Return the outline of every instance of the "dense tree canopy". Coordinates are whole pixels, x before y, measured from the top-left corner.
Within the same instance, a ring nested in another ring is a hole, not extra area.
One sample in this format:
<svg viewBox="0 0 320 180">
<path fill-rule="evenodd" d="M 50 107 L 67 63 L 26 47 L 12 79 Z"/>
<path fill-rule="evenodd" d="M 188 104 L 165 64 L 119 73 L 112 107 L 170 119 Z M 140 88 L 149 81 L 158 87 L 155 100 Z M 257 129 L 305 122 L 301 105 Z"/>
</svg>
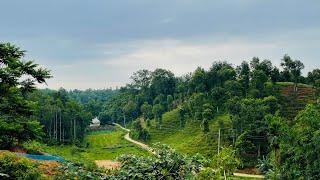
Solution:
<svg viewBox="0 0 320 180">
<path fill-rule="evenodd" d="M 46 79 L 50 78 L 50 74 L 48 70 L 40 67 L 31 61 L 26 61 L 22 60 L 26 52 L 21 50 L 17 47 L 10 44 L 2 44 L 1 42 L 0 47 L 0 119 L 0 148 L 7 148 L 17 144 L 25 140 L 39 138 L 42 134 L 40 123 L 31 117 L 35 107 L 33 103 L 24 98 L 27 93 L 33 91 L 36 83 L 45 83 Z"/>
</svg>

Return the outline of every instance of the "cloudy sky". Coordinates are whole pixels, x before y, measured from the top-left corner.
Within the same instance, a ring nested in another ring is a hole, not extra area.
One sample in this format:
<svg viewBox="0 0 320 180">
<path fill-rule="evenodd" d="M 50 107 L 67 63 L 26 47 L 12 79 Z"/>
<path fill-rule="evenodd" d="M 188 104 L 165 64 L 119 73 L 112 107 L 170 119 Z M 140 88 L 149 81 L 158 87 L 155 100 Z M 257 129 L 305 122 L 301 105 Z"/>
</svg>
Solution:
<svg viewBox="0 0 320 180">
<path fill-rule="evenodd" d="M 14 43 L 27 51 L 27 59 L 32 59 L 51 70 L 54 77 L 48 81 L 48 86 L 55 89 L 62 87 L 69 89 L 104 88 L 120 86 L 130 82 L 129 77 L 132 73 L 140 69 L 166 68 L 178 75 L 193 71 L 198 65 L 208 69 L 213 61 L 226 60 L 234 64 L 238 64 L 244 60 L 250 60 L 254 55 L 264 59 L 269 59 L 278 65 L 283 54 L 288 54 L 294 58 L 302 60 L 306 67 L 305 72 L 320 66 L 320 0 L 314 0 L 264 0 L 163 0 L 29 0 L 25 1 L 17 0 L 0 0 L 0 41 Z"/>
</svg>

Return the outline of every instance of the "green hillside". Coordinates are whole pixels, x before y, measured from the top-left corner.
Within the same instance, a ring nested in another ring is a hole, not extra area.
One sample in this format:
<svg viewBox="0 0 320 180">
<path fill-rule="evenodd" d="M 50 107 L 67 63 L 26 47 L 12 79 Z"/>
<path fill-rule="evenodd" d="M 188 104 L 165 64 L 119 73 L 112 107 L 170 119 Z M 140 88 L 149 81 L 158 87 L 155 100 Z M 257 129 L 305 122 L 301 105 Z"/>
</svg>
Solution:
<svg viewBox="0 0 320 180">
<path fill-rule="evenodd" d="M 210 131 L 206 137 L 204 134 L 200 126 L 201 123 L 188 119 L 185 127 L 181 128 L 178 118 L 178 111 L 176 108 L 175 110 L 168 112 L 163 115 L 163 120 L 162 124 L 161 129 L 157 128 L 155 124 L 154 119 L 153 121 L 148 129 L 150 133 L 151 140 L 147 143 L 150 144 L 156 143 L 158 142 L 169 145 L 174 148 L 178 151 L 187 154 L 194 154 L 199 153 L 206 156 L 211 156 L 217 153 L 217 142 L 218 136 L 219 122 L 223 122 L 226 129 L 230 126 L 230 121 L 229 116 L 224 114 L 218 115 L 210 121 Z M 221 140 L 223 146 L 223 138 L 227 138 L 227 131 L 221 131 Z"/>
<path fill-rule="evenodd" d="M 282 116 L 286 118 L 291 121 L 297 115 L 299 111 L 303 110 L 307 104 L 311 104 L 315 102 L 316 100 L 315 95 L 315 91 L 312 87 L 312 86 L 304 84 L 298 84 L 298 86 L 297 91 L 294 91 L 294 87 L 293 83 L 287 82 L 280 82 L 276 84 L 276 87 L 278 91 L 279 97 L 278 95 L 279 102 L 281 105 L 280 109 Z"/>
<path fill-rule="evenodd" d="M 206 137 L 204 134 L 200 126 L 201 123 L 194 121 L 189 118 L 186 122 L 185 126 L 181 128 L 180 126 L 178 110 L 176 109 L 163 114 L 163 117 L 161 129 L 156 126 L 155 120 L 152 120 L 151 124 L 148 128 L 150 135 L 150 139 L 147 143 L 151 145 L 158 142 L 169 145 L 178 151 L 187 154 L 194 154 L 199 153 L 207 156 L 211 156 L 217 152 L 217 141 L 218 139 L 219 123 L 221 128 L 221 146 L 227 145 L 224 140 L 228 138 L 232 140 L 233 135 L 230 128 L 231 124 L 230 118 L 228 114 L 220 114 L 216 116 L 209 122 L 210 126 L 210 131 Z M 294 93 L 293 83 L 287 82 L 276 83 L 276 94 L 278 97 L 280 104 L 280 111 L 283 116 L 290 120 L 294 118 L 300 110 L 303 110 L 306 105 L 315 102 L 314 94 L 314 90 L 311 86 L 303 84 L 298 84 L 298 91 Z"/>
</svg>

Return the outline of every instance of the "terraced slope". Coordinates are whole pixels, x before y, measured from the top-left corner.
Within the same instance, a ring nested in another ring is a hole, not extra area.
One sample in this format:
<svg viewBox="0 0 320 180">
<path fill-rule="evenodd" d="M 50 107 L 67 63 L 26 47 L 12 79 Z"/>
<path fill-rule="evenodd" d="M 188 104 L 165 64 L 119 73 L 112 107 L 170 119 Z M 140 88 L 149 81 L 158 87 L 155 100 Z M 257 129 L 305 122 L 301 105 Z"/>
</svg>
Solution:
<svg viewBox="0 0 320 180">
<path fill-rule="evenodd" d="M 151 140 L 147 143 L 151 145 L 158 142 L 169 145 L 178 151 L 187 154 L 193 155 L 197 153 L 204 155 L 209 157 L 217 153 L 217 144 L 219 124 L 218 122 L 224 122 L 226 130 L 230 124 L 230 120 L 228 115 L 219 115 L 215 118 L 210 121 L 210 132 L 205 136 L 200 126 L 201 122 L 196 122 L 189 119 L 185 125 L 184 128 L 180 128 L 180 123 L 178 117 L 178 110 L 174 110 L 164 114 L 161 129 L 157 128 L 154 121 L 152 122 L 150 127 L 148 128 L 151 135 Z M 227 138 L 227 131 L 221 131 L 221 144 L 224 145 L 224 139 Z"/>
<path fill-rule="evenodd" d="M 307 104 L 314 103 L 316 100 L 315 95 L 315 91 L 312 87 L 307 85 L 301 84 L 298 85 L 297 91 L 294 91 L 294 87 L 292 83 L 277 83 L 277 86 L 279 90 L 280 95 L 279 98 L 281 106 L 281 113 L 285 118 L 286 116 L 289 121 L 292 121 L 299 111 L 303 110 Z"/>
</svg>

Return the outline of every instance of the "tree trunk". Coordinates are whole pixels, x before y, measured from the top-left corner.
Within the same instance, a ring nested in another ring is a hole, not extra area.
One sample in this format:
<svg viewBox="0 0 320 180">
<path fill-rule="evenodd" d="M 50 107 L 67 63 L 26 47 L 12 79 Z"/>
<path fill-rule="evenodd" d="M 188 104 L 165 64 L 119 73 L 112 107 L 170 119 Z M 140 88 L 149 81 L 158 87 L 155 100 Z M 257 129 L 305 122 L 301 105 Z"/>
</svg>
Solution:
<svg viewBox="0 0 320 180">
<path fill-rule="evenodd" d="M 59 117 L 60 125 L 59 130 L 60 138 L 59 136 L 60 143 L 62 139 L 61 130 L 61 109 L 60 111 L 60 119 Z"/>
<path fill-rule="evenodd" d="M 125 115 L 123 115 L 123 119 L 124 127 L 126 127 L 126 119 Z"/>
<path fill-rule="evenodd" d="M 58 130 L 57 132 L 58 128 L 58 114 L 56 110 L 55 115 L 55 139 L 57 142 L 58 138 Z"/>
<path fill-rule="evenodd" d="M 49 132 L 49 138 L 51 141 L 52 135 L 51 137 L 52 129 L 52 119 L 50 117 L 50 121 Z"/>
<path fill-rule="evenodd" d="M 63 127 L 63 130 L 62 135 L 63 133 L 62 139 L 63 144 L 65 140 L 65 131 Z"/>
<path fill-rule="evenodd" d="M 76 138 L 76 120 L 74 118 L 74 141 Z"/>
</svg>

